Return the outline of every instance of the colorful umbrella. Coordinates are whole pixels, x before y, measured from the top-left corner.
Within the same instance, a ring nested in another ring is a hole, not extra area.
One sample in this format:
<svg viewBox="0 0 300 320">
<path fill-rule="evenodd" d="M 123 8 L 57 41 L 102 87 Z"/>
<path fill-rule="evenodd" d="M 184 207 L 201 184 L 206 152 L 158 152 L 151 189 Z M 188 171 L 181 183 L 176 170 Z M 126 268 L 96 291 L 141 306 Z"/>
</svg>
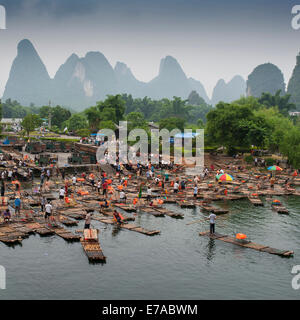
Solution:
<svg viewBox="0 0 300 320">
<path fill-rule="evenodd" d="M 222 181 L 233 181 L 234 179 L 231 175 L 227 174 L 220 174 L 216 176 L 217 180 Z"/>
<path fill-rule="evenodd" d="M 275 166 L 271 166 L 267 168 L 269 171 L 282 171 L 283 169 L 279 167 L 274 165 Z"/>
</svg>

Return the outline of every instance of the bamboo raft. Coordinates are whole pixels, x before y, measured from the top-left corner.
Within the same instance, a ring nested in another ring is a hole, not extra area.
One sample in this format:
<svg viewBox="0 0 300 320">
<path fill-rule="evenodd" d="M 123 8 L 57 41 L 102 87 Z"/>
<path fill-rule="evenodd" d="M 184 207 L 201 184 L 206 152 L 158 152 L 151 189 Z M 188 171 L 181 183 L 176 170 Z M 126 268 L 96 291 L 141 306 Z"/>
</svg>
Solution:
<svg viewBox="0 0 300 320">
<path fill-rule="evenodd" d="M 136 232 L 146 235 L 151 236 L 155 235 L 160 234 L 160 231 L 158 230 L 148 230 L 136 225 L 132 224 L 120 224 L 119 226 L 120 228 L 125 229 Z M 110 224 L 112 225 L 117 223 L 113 220 L 115 219 L 104 218 L 96 217 L 92 217 L 92 219 L 106 224 Z"/>
<path fill-rule="evenodd" d="M 60 222 L 66 226 L 77 226 L 78 224 L 78 222 L 74 220 L 68 218 L 68 217 L 61 215 L 60 218 Z"/>
<path fill-rule="evenodd" d="M 54 234 L 54 232 L 46 228 L 46 227 L 39 223 L 35 222 L 36 223 L 25 223 L 25 227 L 31 230 L 35 233 L 39 234 L 41 236 L 49 236 Z"/>
<path fill-rule="evenodd" d="M 105 263 L 106 259 L 106 258 L 103 253 L 102 249 L 99 242 L 98 235 L 99 230 L 95 229 L 85 229 L 83 233 L 83 237 L 80 238 L 80 241 L 85 252 L 89 260 L 89 261 L 94 262 L 100 261 Z"/>
<path fill-rule="evenodd" d="M 71 211 L 66 211 L 64 212 L 64 216 L 66 216 L 72 218 L 76 220 L 83 220 L 85 218 L 85 214 L 84 214 L 79 211 L 75 212 L 76 211 L 72 212 L 73 211 L 69 212 Z"/>
<path fill-rule="evenodd" d="M 80 236 L 78 235 L 76 235 L 71 232 L 67 230 L 62 227 L 57 226 L 53 225 L 52 226 L 48 225 L 46 225 L 46 228 L 51 231 L 52 231 L 57 235 L 67 241 L 71 242 L 80 241 Z"/>
<path fill-rule="evenodd" d="M 289 211 L 282 205 L 271 205 L 272 209 L 277 212 L 281 214 L 289 214 Z"/>
<path fill-rule="evenodd" d="M 218 208 L 214 206 L 206 204 L 198 203 L 196 204 L 199 205 L 200 208 L 204 211 L 213 213 L 217 215 L 220 215 L 229 213 L 229 210 Z"/>
<path fill-rule="evenodd" d="M 215 239 L 220 240 L 224 242 L 230 243 L 246 248 L 252 249 L 263 252 L 276 255 L 283 257 L 289 257 L 293 256 L 294 252 L 292 251 L 285 250 L 281 250 L 258 244 L 255 243 L 250 241 L 240 241 L 235 238 L 231 236 L 219 234 L 220 233 L 210 234 L 209 230 L 204 232 L 200 232 L 199 235 L 202 236 L 207 236 L 212 239 Z"/>
<path fill-rule="evenodd" d="M 115 203 L 114 206 L 127 212 L 136 212 L 137 209 L 135 207 L 126 205 L 122 205 L 118 203 Z"/>
<path fill-rule="evenodd" d="M 177 205 L 178 205 L 182 208 L 195 208 L 195 204 L 190 202 L 185 202 L 177 201 Z"/>
<path fill-rule="evenodd" d="M 14 230 L 14 228 L 7 226 L 1 226 L 0 229 L 0 241 L 8 245 L 20 244 L 25 236 L 25 234 L 21 232 Z"/>
<path fill-rule="evenodd" d="M 255 206 L 264 206 L 263 202 L 257 197 L 253 198 L 255 197 L 248 197 L 249 201 Z"/>
<path fill-rule="evenodd" d="M 174 199 L 165 199 L 164 202 L 166 204 L 176 204 L 177 201 Z"/>
<path fill-rule="evenodd" d="M 100 211 L 99 212 L 104 215 L 107 216 L 113 217 L 113 211 L 112 211 L 109 209 L 100 209 Z M 124 219 L 124 221 L 134 221 L 135 219 L 134 217 L 130 217 L 123 215 L 122 215 Z"/>
<path fill-rule="evenodd" d="M 160 213 L 168 216 L 172 218 L 178 219 L 182 219 L 184 218 L 184 214 L 178 213 L 176 213 L 164 208 L 154 208 L 156 211 Z"/>
<path fill-rule="evenodd" d="M 160 212 L 159 212 L 153 208 L 151 207 L 142 207 L 141 206 L 140 211 L 151 214 L 152 215 L 156 217 L 165 217 L 165 214 Z"/>
</svg>

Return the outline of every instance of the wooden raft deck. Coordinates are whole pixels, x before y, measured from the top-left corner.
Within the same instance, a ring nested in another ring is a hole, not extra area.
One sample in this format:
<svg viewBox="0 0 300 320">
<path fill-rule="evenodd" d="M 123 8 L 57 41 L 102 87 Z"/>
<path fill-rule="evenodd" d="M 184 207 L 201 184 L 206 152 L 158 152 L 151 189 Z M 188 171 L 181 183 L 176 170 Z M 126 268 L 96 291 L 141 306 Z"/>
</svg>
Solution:
<svg viewBox="0 0 300 320">
<path fill-rule="evenodd" d="M 172 218 L 179 219 L 184 219 L 184 214 L 174 212 L 169 210 L 165 208 L 154 208 L 156 211 L 162 214 L 164 214 Z"/>
<path fill-rule="evenodd" d="M 100 209 L 100 211 L 99 212 L 104 215 L 107 216 L 113 217 L 113 211 L 110 209 Z M 133 221 L 136 219 L 133 217 L 129 217 L 122 214 L 122 215 L 124 219 L 124 221 Z"/>
<path fill-rule="evenodd" d="M 156 217 L 165 217 L 165 214 L 157 211 L 152 207 L 142 207 L 141 206 L 140 211 L 151 214 L 152 215 Z"/>
<path fill-rule="evenodd" d="M 279 213 L 280 214 L 289 214 L 288 208 L 287 210 L 283 205 L 271 205 L 272 209 L 273 210 Z"/>
<path fill-rule="evenodd" d="M 53 226 L 45 225 L 45 226 L 48 230 L 52 231 L 57 235 L 67 241 L 72 242 L 76 241 L 80 241 L 80 236 L 78 235 L 76 235 L 71 232 L 67 230 L 62 227 L 57 226 Z"/>
<path fill-rule="evenodd" d="M 28 228 L 34 232 L 40 235 L 41 236 L 49 236 L 54 234 L 54 232 L 48 229 L 43 225 L 39 223 L 35 222 L 36 223 L 25 223 L 24 227 Z"/>
<path fill-rule="evenodd" d="M 126 205 L 122 205 L 118 203 L 115 203 L 114 206 L 115 207 L 123 210 L 127 212 L 136 212 L 136 208 L 132 206 Z"/>
<path fill-rule="evenodd" d="M 184 218 L 184 214 L 174 212 L 162 207 L 158 207 L 144 206 L 145 207 L 141 207 L 141 211 L 146 212 L 155 216 L 156 217 L 165 217 L 165 215 L 166 215 L 172 218 L 178 219 L 182 219 Z"/>
<path fill-rule="evenodd" d="M 94 262 L 99 261 L 105 262 L 106 261 L 106 257 L 104 255 L 101 247 L 99 243 L 100 242 L 94 241 L 85 240 L 82 238 L 81 237 L 80 241 L 85 252 L 89 260 L 90 261 Z"/>
<path fill-rule="evenodd" d="M 253 198 L 255 197 L 248 197 L 249 201 L 255 206 L 264 206 L 263 202 L 257 197 Z"/>
<path fill-rule="evenodd" d="M 196 204 L 199 205 L 200 208 L 204 211 L 213 213 L 217 215 L 220 215 L 229 213 L 229 210 L 225 209 L 218 208 L 214 206 L 206 204 L 198 203 Z"/>
<path fill-rule="evenodd" d="M 78 224 L 78 222 L 74 220 L 68 218 L 68 217 L 61 215 L 60 218 L 60 222 L 66 226 L 77 226 Z"/>
<path fill-rule="evenodd" d="M 20 232 L 9 226 L 9 224 L 5 225 L 0 227 L 0 241 L 8 245 L 20 244 L 25 236 L 26 236 L 25 233 L 21 232 Z"/>
<path fill-rule="evenodd" d="M 248 242 L 241 242 L 239 241 L 235 238 L 231 236 L 223 235 L 218 233 L 212 234 L 211 235 L 209 231 L 204 231 L 206 232 L 200 232 L 199 235 L 202 236 L 207 236 L 213 239 L 221 240 L 221 241 L 234 244 L 243 247 L 248 248 L 267 253 L 277 255 L 283 257 L 289 257 L 293 256 L 294 252 L 292 251 L 285 250 L 281 250 L 258 244 L 255 243 L 250 241 Z"/>
<path fill-rule="evenodd" d="M 177 205 L 178 205 L 182 208 L 194 208 L 196 207 L 194 203 L 185 201 L 177 201 Z"/>
<path fill-rule="evenodd" d="M 158 230 L 148 230 L 136 225 L 132 224 L 122 224 L 118 226 L 121 227 L 119 228 L 126 229 L 132 231 L 133 231 L 146 235 L 151 236 L 155 235 L 160 234 L 160 231 Z M 92 219 L 106 224 L 116 224 L 114 220 L 109 218 L 102 218 L 93 216 Z"/>
</svg>

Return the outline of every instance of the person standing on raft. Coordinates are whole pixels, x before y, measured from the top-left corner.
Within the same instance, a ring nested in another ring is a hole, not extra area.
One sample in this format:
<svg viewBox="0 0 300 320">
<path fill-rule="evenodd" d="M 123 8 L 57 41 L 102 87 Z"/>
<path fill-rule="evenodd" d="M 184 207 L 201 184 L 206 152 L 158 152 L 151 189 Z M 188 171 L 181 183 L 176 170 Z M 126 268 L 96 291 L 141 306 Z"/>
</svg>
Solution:
<svg viewBox="0 0 300 320">
<path fill-rule="evenodd" d="M 88 212 L 86 215 L 84 229 L 90 229 L 91 219 L 92 213 Z"/>
<path fill-rule="evenodd" d="M 208 220 L 210 220 L 210 234 L 214 234 L 215 232 L 215 221 L 217 217 L 213 212 L 212 215 L 211 213 L 207 219 Z"/>
</svg>

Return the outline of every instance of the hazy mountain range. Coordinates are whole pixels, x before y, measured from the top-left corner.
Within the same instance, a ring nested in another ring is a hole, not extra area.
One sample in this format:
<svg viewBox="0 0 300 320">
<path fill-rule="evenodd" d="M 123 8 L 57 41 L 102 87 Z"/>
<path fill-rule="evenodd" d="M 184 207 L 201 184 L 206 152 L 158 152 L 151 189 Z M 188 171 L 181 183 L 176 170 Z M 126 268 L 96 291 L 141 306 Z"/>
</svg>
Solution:
<svg viewBox="0 0 300 320">
<path fill-rule="evenodd" d="M 218 81 L 213 91 L 212 97 L 210 100 L 202 83 L 192 78 L 188 78 L 175 58 L 167 56 L 160 61 L 159 75 L 148 83 L 137 80 L 126 63 L 117 62 L 114 69 L 101 52 L 88 52 L 85 57 L 80 58 L 76 54 L 72 54 L 64 64 L 60 66 L 53 79 L 51 79 L 43 62 L 31 42 L 26 39 L 18 43 L 17 56 L 13 62 L 2 100 L 13 99 L 24 105 L 29 105 L 33 103 L 38 106 L 46 105 L 51 101 L 52 105 L 59 105 L 78 110 L 82 110 L 87 107 L 95 105 L 97 101 L 105 99 L 107 94 L 125 93 L 130 94 L 135 98 L 148 96 L 153 99 L 171 98 L 178 96 L 186 100 L 191 92 L 195 91 L 209 104 L 216 105 L 219 101 L 230 102 L 246 95 L 259 96 L 263 92 L 269 92 L 273 94 L 279 89 L 285 94 L 285 85 L 282 72 L 277 66 L 269 63 L 263 64 L 255 68 L 248 78 L 247 82 L 239 75 L 234 76 L 227 84 L 223 79 Z M 297 79 L 298 69 L 295 69 L 292 86 L 290 85 L 292 97 L 300 90 L 300 84 Z M 300 102 L 296 101 L 299 107 Z"/>
<path fill-rule="evenodd" d="M 47 105 L 51 99 L 52 105 L 60 105 L 80 110 L 92 105 L 105 98 L 107 94 L 127 93 L 137 97 L 143 97 L 147 96 L 154 99 L 169 98 L 176 96 L 186 99 L 193 89 L 208 103 L 215 103 L 221 100 L 228 101 L 238 98 L 246 92 L 246 81 L 241 77 L 236 75 L 227 85 L 223 79 L 219 81 L 214 91 L 212 99 L 209 99 L 202 83 L 192 78 L 188 78 L 175 58 L 167 56 L 161 60 L 158 76 L 146 83 L 135 78 L 130 69 L 125 63 L 117 62 L 114 69 L 101 52 L 89 52 L 82 59 L 73 53 L 58 70 L 53 79 L 51 79 L 43 62 L 31 42 L 26 39 L 18 43 L 17 56 L 13 62 L 10 73 L 2 99 L 14 99 L 25 105 L 32 103 L 36 105 Z"/>
</svg>

